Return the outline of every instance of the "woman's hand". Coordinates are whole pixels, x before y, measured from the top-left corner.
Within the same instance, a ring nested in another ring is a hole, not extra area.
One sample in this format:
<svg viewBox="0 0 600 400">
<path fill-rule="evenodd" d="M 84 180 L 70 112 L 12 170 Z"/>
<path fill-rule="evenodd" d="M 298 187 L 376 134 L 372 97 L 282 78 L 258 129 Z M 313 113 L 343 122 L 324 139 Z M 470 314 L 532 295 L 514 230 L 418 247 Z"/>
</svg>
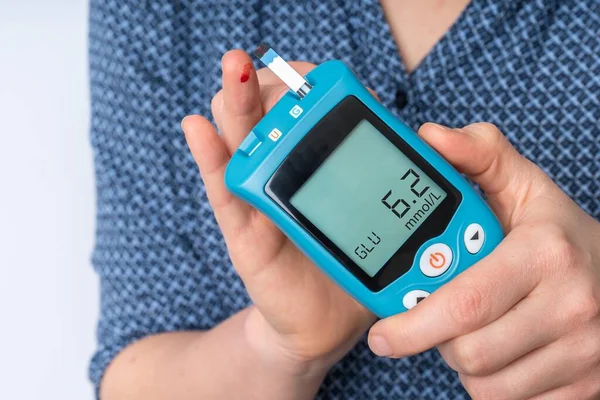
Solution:
<svg viewBox="0 0 600 400">
<path fill-rule="evenodd" d="M 408 312 L 380 321 L 370 329 L 369 343 L 375 353 L 391 357 L 405 357 L 436 346 L 450 367 L 456 370 L 468 392 L 476 399 L 598 399 L 600 390 L 600 224 L 582 210 L 536 166 L 520 155 L 494 126 L 487 124 L 476 124 L 453 130 L 426 123 L 420 130 L 421 136 L 457 168 L 481 186 L 508 235 L 493 253 L 441 288 Z"/>
<path fill-rule="evenodd" d="M 224 172 L 231 155 L 251 129 L 288 89 L 268 70 L 255 71 L 248 55 L 241 51 L 230 51 L 223 58 L 223 88 L 212 100 L 212 111 L 221 136 L 206 119 L 199 116 L 187 116 L 182 124 L 190 148 L 203 178 L 209 200 L 225 239 L 232 262 L 244 283 L 254 304 L 245 324 L 247 340 L 265 362 L 284 370 L 289 367 L 291 373 L 313 374 L 322 377 L 330 366 L 339 360 L 356 342 L 374 321 L 374 317 L 326 277 L 263 215 L 231 194 L 224 185 Z M 300 62 L 292 64 L 301 74 L 305 74 L 316 66 Z"/>
</svg>

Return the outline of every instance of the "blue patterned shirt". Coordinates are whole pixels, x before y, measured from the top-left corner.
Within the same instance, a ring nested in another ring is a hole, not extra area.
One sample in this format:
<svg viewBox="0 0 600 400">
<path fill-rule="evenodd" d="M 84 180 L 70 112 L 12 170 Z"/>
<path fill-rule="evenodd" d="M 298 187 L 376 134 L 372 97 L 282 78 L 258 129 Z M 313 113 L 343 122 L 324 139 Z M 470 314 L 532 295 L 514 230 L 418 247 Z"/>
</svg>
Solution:
<svg viewBox="0 0 600 400">
<path fill-rule="evenodd" d="M 97 188 L 97 228 L 93 264 L 101 281 L 101 313 L 97 331 L 98 347 L 90 365 L 90 378 L 97 387 L 109 362 L 126 346 L 143 337 L 166 331 L 210 329 L 250 303 L 245 289 L 233 269 L 196 168 L 178 124 L 187 113 L 210 115 L 210 99 L 220 88 L 220 57 L 231 48 L 250 49 L 265 40 L 287 58 L 320 63 L 333 58 L 344 60 L 395 114 L 415 129 L 428 120 L 456 127 L 483 120 L 498 125 L 519 151 L 543 168 L 583 209 L 598 219 L 600 213 L 600 0 L 474 0 L 420 65 L 410 75 L 404 68 L 378 0 L 219 0 L 194 0 L 132 2 L 113 0 L 90 0 L 90 51 L 92 110 L 91 137 L 94 150 Z M 458 379 L 434 350 L 399 360 L 375 357 L 363 340 L 330 371 L 318 395 L 318 399 L 468 399 Z"/>
</svg>

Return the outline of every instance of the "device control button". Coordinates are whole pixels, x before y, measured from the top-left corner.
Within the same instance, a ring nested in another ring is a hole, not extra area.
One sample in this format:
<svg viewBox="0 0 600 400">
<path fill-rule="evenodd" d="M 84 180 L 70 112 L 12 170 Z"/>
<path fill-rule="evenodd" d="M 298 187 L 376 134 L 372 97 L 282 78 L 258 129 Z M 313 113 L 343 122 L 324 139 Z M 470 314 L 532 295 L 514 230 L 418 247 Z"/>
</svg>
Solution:
<svg viewBox="0 0 600 400">
<path fill-rule="evenodd" d="M 485 233 L 481 225 L 475 223 L 471 223 L 466 229 L 464 233 L 464 240 L 465 246 L 468 252 L 472 254 L 475 254 L 479 252 L 483 246 L 485 238 Z"/>
<path fill-rule="evenodd" d="M 269 133 L 268 137 L 274 142 L 278 141 L 281 137 L 283 135 L 281 131 L 279 129 L 275 128 Z"/>
<path fill-rule="evenodd" d="M 255 135 L 253 131 L 251 131 L 242 142 L 239 147 L 239 150 L 243 152 L 249 156 L 253 154 L 258 148 L 262 143 L 259 138 Z"/>
<path fill-rule="evenodd" d="M 413 290 L 409 292 L 403 297 L 403 304 L 405 308 L 409 310 L 415 306 L 420 302 L 430 295 L 430 293 L 426 291 L 422 290 Z"/>
<path fill-rule="evenodd" d="M 303 113 L 303 109 L 298 105 L 294 105 L 290 111 L 289 114 L 295 119 L 296 119 Z"/>
<path fill-rule="evenodd" d="M 423 274 L 429 277 L 436 277 L 441 275 L 446 272 L 452 263 L 453 257 L 452 249 L 445 244 L 441 243 L 437 243 L 430 246 L 425 250 L 420 259 L 420 268 Z"/>
</svg>

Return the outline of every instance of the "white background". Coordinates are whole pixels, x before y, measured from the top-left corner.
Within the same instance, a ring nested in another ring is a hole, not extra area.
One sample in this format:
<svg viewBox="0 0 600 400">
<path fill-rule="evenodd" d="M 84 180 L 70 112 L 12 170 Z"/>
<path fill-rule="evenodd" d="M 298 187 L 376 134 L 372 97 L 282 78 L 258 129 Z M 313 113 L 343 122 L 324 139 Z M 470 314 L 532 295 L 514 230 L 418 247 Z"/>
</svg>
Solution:
<svg viewBox="0 0 600 400">
<path fill-rule="evenodd" d="M 87 69 L 87 0 L 0 0 L 0 399 L 92 399 L 94 394 L 87 380 L 87 365 L 94 348 L 95 323 L 98 313 L 98 294 L 97 279 L 90 264 L 94 225 L 94 192 L 92 155 L 88 139 L 89 115 Z"/>
</svg>

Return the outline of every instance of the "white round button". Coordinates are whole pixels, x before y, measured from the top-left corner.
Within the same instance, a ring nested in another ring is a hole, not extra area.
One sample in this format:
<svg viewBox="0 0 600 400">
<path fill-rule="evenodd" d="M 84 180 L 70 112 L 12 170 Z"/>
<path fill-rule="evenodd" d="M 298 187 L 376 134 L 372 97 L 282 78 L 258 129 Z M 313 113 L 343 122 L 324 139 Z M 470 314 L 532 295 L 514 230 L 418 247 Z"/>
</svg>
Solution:
<svg viewBox="0 0 600 400">
<path fill-rule="evenodd" d="M 405 308 L 409 310 L 415 306 L 421 301 L 431 294 L 430 293 L 426 291 L 422 290 L 413 290 L 409 292 L 403 297 L 403 304 Z"/>
<path fill-rule="evenodd" d="M 441 275 L 446 272 L 452 263 L 453 255 L 452 250 L 445 244 L 441 243 L 437 243 L 430 246 L 425 250 L 420 259 L 420 268 L 423 274 L 429 277 L 436 277 Z"/>
<path fill-rule="evenodd" d="M 474 254 L 479 252 L 483 246 L 485 238 L 485 233 L 481 225 L 475 223 L 471 223 L 466 229 L 464 233 L 464 243 L 466 248 L 469 253 Z"/>
</svg>

